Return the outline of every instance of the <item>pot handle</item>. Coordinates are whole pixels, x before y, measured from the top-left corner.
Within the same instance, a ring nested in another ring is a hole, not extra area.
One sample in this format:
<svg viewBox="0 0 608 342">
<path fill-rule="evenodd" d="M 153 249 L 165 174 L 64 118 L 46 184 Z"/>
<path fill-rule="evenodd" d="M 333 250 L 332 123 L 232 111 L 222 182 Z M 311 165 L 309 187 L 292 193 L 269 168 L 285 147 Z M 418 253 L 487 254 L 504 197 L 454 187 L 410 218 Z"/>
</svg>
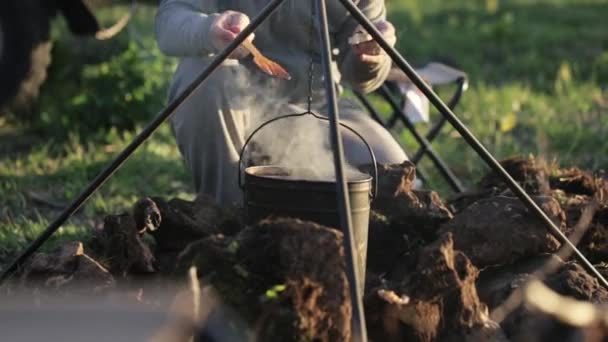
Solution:
<svg viewBox="0 0 608 342">
<path fill-rule="evenodd" d="M 286 118 L 297 117 L 307 115 L 311 115 L 320 120 L 329 121 L 329 119 L 320 115 L 310 112 L 305 112 L 303 113 L 289 114 L 277 117 L 267 121 L 254 130 L 244 143 L 239 156 L 238 184 L 241 189 L 244 187 L 242 177 L 243 169 L 242 162 L 245 151 L 252 138 L 262 129 L 266 126 L 272 123 Z M 361 134 L 351 127 L 346 124 L 340 122 L 339 124 L 357 136 L 364 144 L 369 152 L 372 163 L 373 171 L 373 193 L 371 194 L 372 198 L 376 198 L 378 193 L 378 169 L 374 152 L 369 144 Z"/>
</svg>

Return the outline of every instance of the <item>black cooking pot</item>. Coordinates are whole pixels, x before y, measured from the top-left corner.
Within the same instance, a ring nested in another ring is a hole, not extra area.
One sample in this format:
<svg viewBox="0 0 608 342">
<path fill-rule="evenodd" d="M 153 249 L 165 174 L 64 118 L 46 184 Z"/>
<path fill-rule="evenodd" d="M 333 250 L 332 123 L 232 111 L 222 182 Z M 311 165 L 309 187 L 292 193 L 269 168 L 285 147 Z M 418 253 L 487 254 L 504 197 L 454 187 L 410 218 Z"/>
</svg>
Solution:
<svg viewBox="0 0 608 342">
<path fill-rule="evenodd" d="M 256 166 L 245 168 L 244 185 L 242 179 L 242 166 L 239 175 L 239 184 L 244 191 L 244 202 L 246 213 L 246 220 L 248 224 L 254 224 L 267 217 L 289 217 L 312 221 L 336 229 L 341 230 L 335 179 L 319 179 L 312 169 L 292 169 L 276 166 Z M 370 203 L 375 194 L 376 186 L 372 187 L 372 181 L 377 181 L 376 159 L 370 146 L 360 134 L 350 127 L 342 123 L 340 125 L 352 132 L 361 139 L 369 151 L 374 171 L 374 177 L 364 173 L 352 171 L 346 173 L 347 185 L 349 194 L 352 224 L 359 270 L 361 277 L 359 285 L 362 291 L 364 283 L 368 238 Z M 254 131 L 245 143 L 240 156 L 240 166 L 246 148 L 253 137 L 260 129 L 273 122 L 285 118 L 310 114 L 321 120 L 327 120 L 327 118 L 309 113 L 282 116 L 266 122 Z"/>
</svg>

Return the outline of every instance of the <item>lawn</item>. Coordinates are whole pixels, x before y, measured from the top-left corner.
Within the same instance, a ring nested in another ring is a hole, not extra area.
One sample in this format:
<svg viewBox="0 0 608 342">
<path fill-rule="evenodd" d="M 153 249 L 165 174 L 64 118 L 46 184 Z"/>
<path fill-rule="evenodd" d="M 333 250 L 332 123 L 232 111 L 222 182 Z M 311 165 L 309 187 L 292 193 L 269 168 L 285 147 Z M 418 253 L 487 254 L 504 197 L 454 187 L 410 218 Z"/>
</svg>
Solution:
<svg viewBox="0 0 608 342">
<path fill-rule="evenodd" d="M 594 170 L 608 167 L 608 143 L 603 138 L 608 132 L 608 39 L 603 15 L 608 9 L 608 1 L 508 1 L 489 0 L 485 1 L 389 1 L 391 18 L 399 27 L 399 48 L 414 65 L 422 65 L 431 60 L 445 61 L 456 65 L 469 74 L 471 85 L 456 113 L 497 157 L 503 157 L 513 154 L 537 154 L 549 159 L 555 159 L 564 165 L 575 165 Z M 474 181 L 483 169 L 482 163 L 458 135 L 446 130 L 436 144 L 437 150 L 466 182 Z M 403 136 L 406 146 L 415 146 L 411 137 Z M 427 162 L 422 165 L 429 171 L 434 170 Z"/>
<path fill-rule="evenodd" d="M 420 66 L 434 60 L 453 64 L 469 73 L 470 87 L 455 112 L 497 157 L 534 153 L 567 165 L 576 165 L 596 171 L 608 168 L 608 143 L 604 138 L 608 132 L 608 38 L 604 16 L 608 11 L 608 1 L 540 0 L 536 1 L 462 0 L 388 0 L 389 15 L 400 33 L 398 47 L 412 64 Z M 66 203 L 73 199 L 163 105 L 168 80 L 176 61 L 161 56 L 152 38 L 153 8 L 141 8 L 128 28 L 111 42 L 81 41 L 64 34 L 63 22 L 55 24 L 54 62 L 33 119 L 27 122 L 0 117 L 0 265 L 41 231 Z M 190 182 L 167 126 L 163 126 L 86 205 L 56 236 L 48 248 L 61 239 L 86 239 L 91 229 L 100 226 L 104 214 L 127 210 L 136 199 L 146 195 L 192 197 Z M 456 133 L 447 127 L 433 145 L 466 185 L 472 185 L 484 170 L 484 164 Z M 104 24 L 109 25 L 125 11 L 124 6 L 98 10 Z M 425 159 L 421 166 L 431 177 L 431 187 L 446 193 L 446 187 Z M 397 132 L 409 152 L 417 147 L 410 134 Z M 440 89 L 440 94 L 446 98 L 452 89 Z M 377 103 L 386 112 L 388 106 Z"/>
</svg>

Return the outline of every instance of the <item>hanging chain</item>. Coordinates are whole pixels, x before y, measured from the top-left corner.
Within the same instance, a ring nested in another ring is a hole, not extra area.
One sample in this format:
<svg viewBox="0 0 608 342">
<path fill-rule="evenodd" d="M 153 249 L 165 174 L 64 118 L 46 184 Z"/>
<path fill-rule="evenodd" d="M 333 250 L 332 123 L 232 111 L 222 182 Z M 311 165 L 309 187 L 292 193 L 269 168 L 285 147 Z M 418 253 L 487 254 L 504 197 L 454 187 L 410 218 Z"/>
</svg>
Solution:
<svg viewBox="0 0 608 342">
<path fill-rule="evenodd" d="M 307 112 L 312 113 L 313 92 L 314 72 L 314 56 L 313 52 L 314 34 L 314 0 L 309 0 L 311 5 L 310 8 L 310 17 L 309 38 L 308 47 L 310 55 L 309 65 L 308 84 Z"/>
</svg>

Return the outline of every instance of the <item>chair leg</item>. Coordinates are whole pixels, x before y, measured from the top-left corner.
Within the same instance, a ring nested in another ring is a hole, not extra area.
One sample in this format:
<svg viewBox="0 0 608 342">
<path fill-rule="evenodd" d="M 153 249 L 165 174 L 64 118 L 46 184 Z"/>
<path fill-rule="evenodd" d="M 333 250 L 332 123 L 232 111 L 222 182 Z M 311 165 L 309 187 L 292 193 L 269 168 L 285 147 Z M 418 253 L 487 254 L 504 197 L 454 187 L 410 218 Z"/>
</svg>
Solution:
<svg viewBox="0 0 608 342">
<path fill-rule="evenodd" d="M 449 185 L 456 192 L 463 192 L 464 188 L 458 179 L 446 164 L 432 148 L 429 141 L 417 131 L 413 124 L 401 109 L 394 98 L 390 94 L 384 85 L 378 91 L 381 96 L 390 104 L 395 114 L 412 134 L 417 141 L 423 148 L 425 152 L 431 159 Z"/>
</svg>

